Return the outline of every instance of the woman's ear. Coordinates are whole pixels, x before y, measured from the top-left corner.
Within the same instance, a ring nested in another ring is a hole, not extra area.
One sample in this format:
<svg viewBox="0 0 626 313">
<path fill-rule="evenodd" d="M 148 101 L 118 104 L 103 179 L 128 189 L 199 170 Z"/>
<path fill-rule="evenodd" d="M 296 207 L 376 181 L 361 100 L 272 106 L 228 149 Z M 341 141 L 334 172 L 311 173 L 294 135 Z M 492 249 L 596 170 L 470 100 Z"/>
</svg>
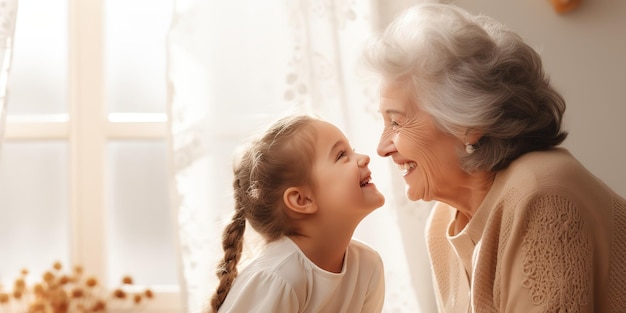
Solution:
<svg viewBox="0 0 626 313">
<path fill-rule="evenodd" d="M 297 187 L 290 187 L 285 190 L 283 196 L 283 200 L 287 208 L 295 213 L 306 214 L 313 214 L 317 212 L 317 207 L 314 201 L 313 202 L 312 192 L 309 188 Z"/>
<path fill-rule="evenodd" d="M 463 139 L 463 143 L 467 144 L 467 143 L 471 144 L 475 144 L 483 137 L 484 133 L 484 132 L 478 129 L 469 128 L 471 129 L 467 129 L 465 133 L 465 137 Z"/>
</svg>

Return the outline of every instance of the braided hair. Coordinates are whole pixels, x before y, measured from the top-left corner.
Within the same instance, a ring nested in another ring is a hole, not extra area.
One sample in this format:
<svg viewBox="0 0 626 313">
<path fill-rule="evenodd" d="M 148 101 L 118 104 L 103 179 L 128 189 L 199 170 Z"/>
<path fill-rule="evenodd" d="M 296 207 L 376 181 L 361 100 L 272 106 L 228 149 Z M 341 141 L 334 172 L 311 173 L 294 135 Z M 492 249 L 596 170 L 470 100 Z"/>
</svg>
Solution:
<svg viewBox="0 0 626 313">
<path fill-rule="evenodd" d="M 250 142 L 234 167 L 234 180 L 233 184 L 235 205 L 235 211 L 230 222 L 223 231 L 222 244 L 224 255 L 217 268 L 218 286 L 211 299 L 211 311 L 216 312 L 224 301 L 238 273 L 237 265 L 241 258 L 246 221 L 269 243 L 283 236 L 297 233 L 285 212 L 285 205 L 283 201 L 283 194 L 287 187 L 310 184 L 310 169 L 313 162 L 314 148 L 316 135 L 311 123 L 317 119 L 306 115 L 290 115 L 277 121 L 260 137 Z"/>
</svg>

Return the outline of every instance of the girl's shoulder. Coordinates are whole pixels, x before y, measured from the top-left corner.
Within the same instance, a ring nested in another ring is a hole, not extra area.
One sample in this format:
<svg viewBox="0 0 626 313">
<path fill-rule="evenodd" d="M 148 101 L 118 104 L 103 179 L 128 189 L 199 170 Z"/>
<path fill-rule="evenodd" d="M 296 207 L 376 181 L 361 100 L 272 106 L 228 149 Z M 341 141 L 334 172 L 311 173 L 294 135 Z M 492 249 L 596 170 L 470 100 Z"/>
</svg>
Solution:
<svg viewBox="0 0 626 313">
<path fill-rule="evenodd" d="M 356 238 L 352 238 L 349 244 L 348 249 L 353 249 L 361 251 L 363 251 L 366 253 L 378 254 L 377 250 L 370 245 L 365 242 L 361 240 Z"/>
<path fill-rule="evenodd" d="M 365 242 L 355 238 L 353 238 L 349 244 L 347 250 L 348 255 L 355 257 L 361 260 L 368 260 L 372 263 L 382 263 L 382 259 L 379 252 L 374 248 Z"/>
</svg>

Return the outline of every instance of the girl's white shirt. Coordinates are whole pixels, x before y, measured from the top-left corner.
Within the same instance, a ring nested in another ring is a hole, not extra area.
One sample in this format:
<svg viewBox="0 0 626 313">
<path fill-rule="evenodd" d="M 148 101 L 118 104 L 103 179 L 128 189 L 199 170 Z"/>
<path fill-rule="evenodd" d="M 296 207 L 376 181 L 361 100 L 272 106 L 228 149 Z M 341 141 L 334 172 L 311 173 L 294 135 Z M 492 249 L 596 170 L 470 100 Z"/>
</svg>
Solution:
<svg viewBox="0 0 626 313">
<path fill-rule="evenodd" d="M 385 293 L 383 264 L 380 255 L 374 249 L 362 242 L 353 239 L 346 250 L 342 271 L 338 273 L 332 273 L 320 268 L 310 261 L 294 242 L 287 236 L 266 245 L 258 257 L 249 264 L 236 278 L 230 291 L 218 312 L 223 313 L 241 313 L 245 312 L 270 313 L 317 313 L 321 312 L 344 313 L 378 313 L 382 311 Z"/>
</svg>

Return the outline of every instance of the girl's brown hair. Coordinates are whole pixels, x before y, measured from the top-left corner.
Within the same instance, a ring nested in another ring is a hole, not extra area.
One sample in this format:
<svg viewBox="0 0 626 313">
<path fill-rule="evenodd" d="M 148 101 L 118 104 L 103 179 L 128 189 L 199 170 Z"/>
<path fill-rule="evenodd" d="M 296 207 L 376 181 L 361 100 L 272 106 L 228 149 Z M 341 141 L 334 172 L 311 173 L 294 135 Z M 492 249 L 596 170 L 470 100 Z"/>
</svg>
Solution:
<svg viewBox="0 0 626 313">
<path fill-rule="evenodd" d="M 211 301 L 211 311 L 216 312 L 224 301 L 238 273 L 237 267 L 243 248 L 243 237 L 247 221 L 268 243 L 283 236 L 297 233 L 285 212 L 283 193 L 289 187 L 310 184 L 310 171 L 313 161 L 316 135 L 311 123 L 317 119 L 306 115 L 290 115 L 277 121 L 258 138 L 250 142 L 234 167 L 234 180 L 233 184 L 235 205 L 235 211 L 231 221 L 224 229 L 222 243 L 225 257 L 220 261 L 216 273 L 220 281 Z"/>
</svg>

